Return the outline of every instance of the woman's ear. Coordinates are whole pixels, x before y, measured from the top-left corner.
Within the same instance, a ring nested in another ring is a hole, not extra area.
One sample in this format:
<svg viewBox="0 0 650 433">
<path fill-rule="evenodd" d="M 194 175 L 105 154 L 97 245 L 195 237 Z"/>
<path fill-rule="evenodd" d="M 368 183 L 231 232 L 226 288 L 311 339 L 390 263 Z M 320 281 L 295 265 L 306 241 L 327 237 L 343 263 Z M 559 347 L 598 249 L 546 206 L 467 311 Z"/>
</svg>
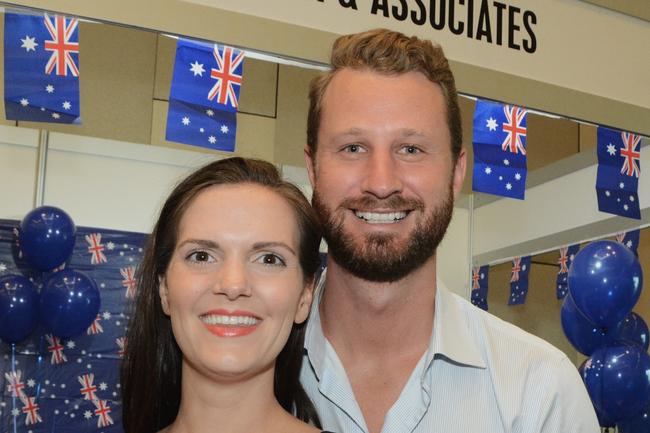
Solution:
<svg viewBox="0 0 650 433">
<path fill-rule="evenodd" d="M 297 324 L 304 322 L 307 318 L 309 314 L 311 307 L 313 296 L 315 282 L 313 277 L 305 286 L 302 292 L 299 302 L 294 321 Z"/>
<path fill-rule="evenodd" d="M 170 315 L 169 309 L 168 296 L 168 289 L 167 289 L 165 277 L 159 277 L 159 294 L 163 311 L 166 315 Z"/>
</svg>

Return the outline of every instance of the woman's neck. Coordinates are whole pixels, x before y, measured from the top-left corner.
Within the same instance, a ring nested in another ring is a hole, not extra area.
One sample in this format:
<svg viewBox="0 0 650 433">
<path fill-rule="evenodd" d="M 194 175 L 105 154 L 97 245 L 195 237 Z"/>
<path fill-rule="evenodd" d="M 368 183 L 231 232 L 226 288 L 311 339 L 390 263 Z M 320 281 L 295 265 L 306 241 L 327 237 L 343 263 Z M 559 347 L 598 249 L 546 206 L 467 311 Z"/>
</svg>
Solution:
<svg viewBox="0 0 650 433">
<path fill-rule="evenodd" d="M 216 432 L 237 433 L 289 431 L 295 430 L 291 426 L 296 420 L 282 408 L 275 397 L 273 389 L 274 372 L 273 367 L 249 378 L 234 380 L 209 378 L 183 362 L 181 400 L 178 415 L 173 423 L 163 431 L 167 433 L 203 433 Z M 154 396 L 154 398 L 164 398 L 164 396 Z"/>
</svg>

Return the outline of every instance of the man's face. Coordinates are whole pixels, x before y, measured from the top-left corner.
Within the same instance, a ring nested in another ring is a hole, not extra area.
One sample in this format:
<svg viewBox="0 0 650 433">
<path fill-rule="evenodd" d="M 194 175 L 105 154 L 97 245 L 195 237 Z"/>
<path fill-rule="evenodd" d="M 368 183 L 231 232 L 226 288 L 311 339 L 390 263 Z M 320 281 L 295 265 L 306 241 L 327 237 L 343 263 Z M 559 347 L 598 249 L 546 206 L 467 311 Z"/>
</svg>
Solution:
<svg viewBox="0 0 650 433">
<path fill-rule="evenodd" d="M 450 132 L 447 125 L 445 102 L 441 88 L 427 79 L 423 74 L 415 72 L 389 76 L 366 70 L 343 69 L 334 76 L 323 97 L 316 155 L 307 155 L 308 168 L 314 191 L 313 204 L 324 220 L 325 235 L 331 256 L 339 265 L 358 277 L 371 281 L 389 282 L 399 280 L 422 265 L 433 256 L 451 218 L 454 197 L 460 192 L 465 172 L 465 153 L 461 153 L 455 166 L 452 161 Z"/>
</svg>

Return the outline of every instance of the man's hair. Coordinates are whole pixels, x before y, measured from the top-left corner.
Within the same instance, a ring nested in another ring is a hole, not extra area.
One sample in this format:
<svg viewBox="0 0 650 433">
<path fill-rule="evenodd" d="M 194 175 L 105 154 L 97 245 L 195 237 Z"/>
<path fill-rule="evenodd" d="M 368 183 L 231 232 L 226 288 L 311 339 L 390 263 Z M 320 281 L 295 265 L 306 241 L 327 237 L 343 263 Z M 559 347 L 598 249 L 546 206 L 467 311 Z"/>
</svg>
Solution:
<svg viewBox="0 0 650 433">
<path fill-rule="evenodd" d="M 445 99 L 447 110 L 447 121 L 451 137 L 452 160 L 456 161 L 462 147 L 462 133 L 460 112 L 454 78 L 442 49 L 439 45 L 414 37 L 408 37 L 401 33 L 385 29 L 374 29 L 363 33 L 341 36 L 334 42 L 330 61 L 332 68 L 329 72 L 312 80 L 310 87 L 310 103 L 307 130 L 307 142 L 311 155 L 315 156 L 324 94 L 333 77 L 342 69 L 368 70 L 387 75 L 397 75 L 409 72 L 421 72 L 432 82 L 440 85 Z"/>
</svg>

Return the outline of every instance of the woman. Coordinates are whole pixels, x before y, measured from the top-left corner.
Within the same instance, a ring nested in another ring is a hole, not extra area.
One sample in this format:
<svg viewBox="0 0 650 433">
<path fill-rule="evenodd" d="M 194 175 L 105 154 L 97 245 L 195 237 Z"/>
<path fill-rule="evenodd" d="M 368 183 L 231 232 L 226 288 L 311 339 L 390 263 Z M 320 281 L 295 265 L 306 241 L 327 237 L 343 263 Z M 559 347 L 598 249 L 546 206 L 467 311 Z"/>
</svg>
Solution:
<svg viewBox="0 0 650 433">
<path fill-rule="evenodd" d="M 273 165 L 262 161 L 231 158 L 214 162 L 193 173 L 176 187 L 163 206 L 140 267 L 138 292 L 127 336 L 127 349 L 121 372 L 123 404 L 123 422 L 126 433 L 265 432 L 318 432 L 308 424 L 320 425 L 315 411 L 299 382 L 305 322 L 313 293 L 314 275 L 319 265 L 320 231 L 316 216 L 301 192 L 293 185 L 282 180 Z"/>
</svg>

